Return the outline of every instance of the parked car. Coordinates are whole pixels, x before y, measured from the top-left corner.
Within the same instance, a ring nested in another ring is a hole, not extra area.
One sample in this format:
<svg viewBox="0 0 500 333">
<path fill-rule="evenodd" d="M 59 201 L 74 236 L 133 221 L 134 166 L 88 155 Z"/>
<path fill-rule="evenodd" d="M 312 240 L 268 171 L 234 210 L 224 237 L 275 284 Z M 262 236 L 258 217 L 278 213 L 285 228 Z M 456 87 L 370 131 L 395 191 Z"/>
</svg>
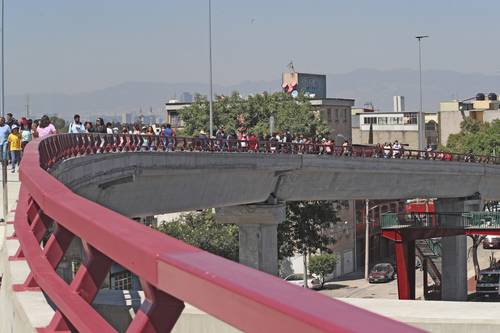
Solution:
<svg viewBox="0 0 500 333">
<path fill-rule="evenodd" d="M 292 274 L 286 277 L 284 280 L 288 282 L 296 285 L 302 287 L 304 287 L 304 275 L 301 273 L 295 273 L 297 274 Z M 312 289 L 319 289 L 321 288 L 321 284 L 319 279 L 313 276 L 309 276 L 307 280 L 308 287 Z"/>
<path fill-rule="evenodd" d="M 500 279 L 500 270 L 494 269 L 487 269 L 480 272 L 479 277 L 476 284 L 476 293 L 481 296 L 488 296 L 486 297 L 494 296 L 498 296 L 500 292 L 499 293 Z"/>
<path fill-rule="evenodd" d="M 500 237 L 496 236 L 486 236 L 486 237 L 483 241 L 483 248 L 486 249 L 500 249 Z"/>
<path fill-rule="evenodd" d="M 379 263 L 374 266 L 371 270 L 369 274 L 369 283 L 380 282 L 388 282 L 394 279 L 395 277 L 395 270 L 393 266 L 389 263 Z"/>
</svg>

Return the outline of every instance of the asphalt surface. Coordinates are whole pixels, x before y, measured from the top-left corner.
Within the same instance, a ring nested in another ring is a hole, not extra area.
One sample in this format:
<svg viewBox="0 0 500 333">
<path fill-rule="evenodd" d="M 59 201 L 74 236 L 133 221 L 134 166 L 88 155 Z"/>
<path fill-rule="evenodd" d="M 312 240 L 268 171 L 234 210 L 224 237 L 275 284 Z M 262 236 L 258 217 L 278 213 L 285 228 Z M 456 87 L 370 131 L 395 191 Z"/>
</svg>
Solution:
<svg viewBox="0 0 500 333">
<path fill-rule="evenodd" d="M 328 296 L 338 298 L 369 298 L 398 299 L 397 284 L 397 279 L 386 283 L 377 283 L 371 284 L 363 278 L 363 273 L 357 273 L 352 273 L 339 280 L 325 284 L 325 288 L 319 292 Z M 489 267 L 490 258 L 492 254 L 498 261 L 500 258 L 500 250 L 484 250 L 481 245 L 478 249 L 478 257 L 481 270 Z M 416 299 L 423 299 L 423 274 L 418 268 L 416 271 Z M 494 298 L 486 298 L 477 297 L 472 289 L 469 299 L 472 301 L 500 302 L 500 297 Z M 468 278 L 473 279 L 475 274 L 471 255 L 468 256 Z M 472 241 L 468 237 L 468 248 L 472 246 Z"/>
</svg>

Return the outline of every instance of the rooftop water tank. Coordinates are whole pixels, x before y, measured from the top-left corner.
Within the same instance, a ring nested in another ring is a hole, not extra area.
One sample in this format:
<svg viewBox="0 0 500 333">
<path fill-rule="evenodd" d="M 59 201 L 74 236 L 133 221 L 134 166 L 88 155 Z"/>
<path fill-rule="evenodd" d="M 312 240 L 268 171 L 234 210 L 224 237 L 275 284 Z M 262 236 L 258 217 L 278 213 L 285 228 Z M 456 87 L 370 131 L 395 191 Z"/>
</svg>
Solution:
<svg viewBox="0 0 500 333">
<path fill-rule="evenodd" d="M 480 101 L 484 101 L 485 99 L 485 94 L 483 93 L 477 93 L 476 96 L 476 100 Z"/>
<path fill-rule="evenodd" d="M 489 93 L 488 96 L 488 100 L 492 101 L 496 101 L 498 98 L 497 94 L 493 93 Z"/>
</svg>

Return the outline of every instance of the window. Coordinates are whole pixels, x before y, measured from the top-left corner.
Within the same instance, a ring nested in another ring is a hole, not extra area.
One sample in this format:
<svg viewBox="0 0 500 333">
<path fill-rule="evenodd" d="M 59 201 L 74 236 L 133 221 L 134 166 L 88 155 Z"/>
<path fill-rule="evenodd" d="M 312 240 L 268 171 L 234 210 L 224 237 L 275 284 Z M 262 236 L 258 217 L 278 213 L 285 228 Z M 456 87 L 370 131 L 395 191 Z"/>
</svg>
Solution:
<svg viewBox="0 0 500 333">
<path fill-rule="evenodd" d="M 335 121 L 338 122 L 339 120 L 339 110 L 337 109 L 335 109 Z"/>
<path fill-rule="evenodd" d="M 347 119 L 348 115 L 348 109 L 344 109 L 344 123 L 346 123 L 348 118 Z"/>
<path fill-rule="evenodd" d="M 402 118 L 400 117 L 391 117 L 390 116 L 388 124 L 389 123 L 391 125 L 398 125 L 402 123 Z"/>
<path fill-rule="evenodd" d="M 331 108 L 327 108 L 327 112 L 326 110 L 327 116 L 327 120 L 328 122 L 332 122 L 332 117 Z"/>
<path fill-rule="evenodd" d="M 417 113 L 404 113 L 403 121 L 405 125 L 416 124 L 417 124 Z"/>
<path fill-rule="evenodd" d="M 375 117 L 364 117 L 364 124 L 377 124 L 377 118 Z"/>
<path fill-rule="evenodd" d="M 381 125 L 386 125 L 387 123 L 387 119 L 389 118 L 385 117 L 379 117 L 378 120 L 378 124 Z"/>
<path fill-rule="evenodd" d="M 131 272 L 127 271 L 123 271 L 111 274 L 111 279 L 112 289 L 117 290 L 128 290 L 132 289 L 132 276 Z"/>
</svg>

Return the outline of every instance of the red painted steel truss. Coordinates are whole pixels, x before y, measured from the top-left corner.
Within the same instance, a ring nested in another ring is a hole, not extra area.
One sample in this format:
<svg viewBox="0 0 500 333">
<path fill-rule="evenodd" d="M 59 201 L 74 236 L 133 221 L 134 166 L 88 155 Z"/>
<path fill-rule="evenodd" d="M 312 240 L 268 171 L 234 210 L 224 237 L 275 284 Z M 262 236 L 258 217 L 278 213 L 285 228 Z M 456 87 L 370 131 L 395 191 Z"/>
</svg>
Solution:
<svg viewBox="0 0 500 333">
<path fill-rule="evenodd" d="M 399 299 L 404 300 L 415 299 L 415 240 L 420 239 L 427 239 L 441 237 L 446 237 L 462 235 L 489 235 L 500 236 L 500 229 L 488 228 L 452 228 L 430 227 L 412 227 L 408 228 L 403 228 L 383 229 L 382 236 L 395 242 L 395 248 L 397 272 L 398 292 Z"/>
</svg>

